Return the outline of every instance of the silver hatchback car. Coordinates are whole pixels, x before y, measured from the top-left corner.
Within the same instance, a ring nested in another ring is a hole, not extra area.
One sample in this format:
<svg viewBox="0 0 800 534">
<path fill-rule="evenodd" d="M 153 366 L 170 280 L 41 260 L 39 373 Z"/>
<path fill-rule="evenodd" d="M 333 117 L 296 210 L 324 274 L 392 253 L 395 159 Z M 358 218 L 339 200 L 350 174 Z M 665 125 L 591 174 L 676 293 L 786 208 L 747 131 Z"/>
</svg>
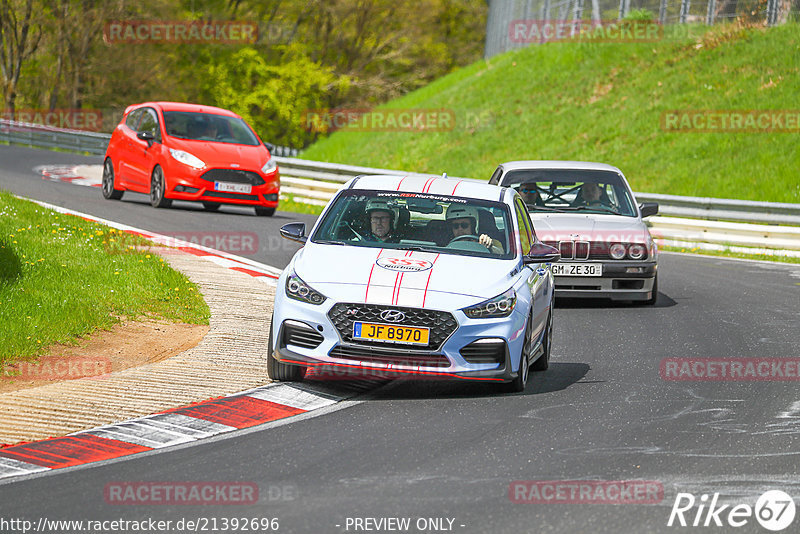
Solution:
<svg viewBox="0 0 800 534">
<path fill-rule="evenodd" d="M 564 161 L 515 161 L 500 164 L 490 179 L 491 184 L 509 187 L 518 191 L 526 204 L 540 240 L 560 249 L 562 261 L 554 266 L 556 296 L 638 301 L 649 305 L 656 304 L 658 289 L 657 264 L 658 248 L 642 218 L 658 213 L 658 203 L 637 204 L 633 193 L 621 171 L 616 167 L 599 163 Z"/>
</svg>

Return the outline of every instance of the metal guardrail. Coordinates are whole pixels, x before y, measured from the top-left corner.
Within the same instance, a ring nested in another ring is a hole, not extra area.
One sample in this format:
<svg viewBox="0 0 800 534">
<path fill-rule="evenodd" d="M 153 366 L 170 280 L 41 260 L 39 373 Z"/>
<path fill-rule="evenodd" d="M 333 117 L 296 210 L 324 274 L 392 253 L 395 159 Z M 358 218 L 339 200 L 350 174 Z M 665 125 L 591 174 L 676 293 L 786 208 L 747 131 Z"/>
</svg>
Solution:
<svg viewBox="0 0 800 534">
<path fill-rule="evenodd" d="M 99 133 L 58 128 L 37 124 L 20 122 L 0 119 L 0 140 L 13 144 L 19 144 L 47 148 L 57 148 L 85 152 L 94 155 L 104 155 L 110 139 L 110 134 Z"/>
<path fill-rule="evenodd" d="M 800 255 L 800 229 L 777 225 L 800 225 L 800 204 L 763 202 L 727 199 L 691 197 L 646 193 L 635 193 L 637 200 L 659 202 L 661 216 L 648 218 L 652 233 L 663 243 L 681 246 L 703 245 L 701 248 L 738 247 L 759 253 L 780 252 L 795 256 Z M 295 200 L 324 206 L 345 182 L 360 174 L 378 174 L 404 176 L 431 176 L 428 174 L 313 161 L 284 156 L 281 154 L 296 154 L 297 150 L 277 146 L 273 152 L 280 169 L 283 195 L 291 195 Z M 100 155 L 104 154 L 110 135 L 63 129 L 0 119 L 0 141 L 41 147 L 77 150 Z"/>
<path fill-rule="evenodd" d="M 800 257 L 800 228 L 788 226 L 776 226 L 780 224 L 792 224 L 800 226 L 800 204 L 777 203 L 679 196 L 644 193 L 634 193 L 639 202 L 651 201 L 658 202 L 661 216 L 651 217 L 647 220 L 653 235 L 663 245 L 721 250 L 728 248 L 737 252 L 749 252 L 755 254 L 778 254 Z M 323 206 L 341 187 L 343 183 L 360 174 L 378 174 L 404 176 L 421 174 L 400 171 L 312 161 L 293 158 L 275 158 L 281 170 L 282 193 L 292 195 L 295 200 Z M 763 224 L 746 224 L 755 222 Z"/>
<path fill-rule="evenodd" d="M 795 225 L 800 226 L 800 204 L 740 200 L 699 197 L 687 197 L 648 193 L 635 193 L 637 200 L 658 202 L 660 206 L 660 214 L 665 215 L 713 220 L 720 220 Z"/>
<path fill-rule="evenodd" d="M 666 215 L 705 219 L 763 223 L 800 225 L 800 204 L 764 202 L 728 199 L 691 197 L 646 193 L 635 193 L 636 199 L 642 202 L 651 201 L 660 203 L 660 214 Z M 296 183 L 298 191 L 306 187 L 311 189 L 330 191 L 331 195 L 338 189 L 339 185 L 360 174 L 381 174 L 403 176 L 430 176 L 430 174 L 410 173 L 405 171 L 381 169 L 290 158 L 275 158 L 281 169 L 282 181 L 285 176 L 293 187 Z"/>
<path fill-rule="evenodd" d="M 93 155 L 104 155 L 111 137 L 111 134 L 57 128 L 39 124 L 29 123 L 0 119 L 0 142 L 46 148 L 57 148 L 89 153 Z M 296 156 L 299 150 L 288 147 L 273 145 L 275 149 L 271 152 L 276 156 Z"/>
</svg>

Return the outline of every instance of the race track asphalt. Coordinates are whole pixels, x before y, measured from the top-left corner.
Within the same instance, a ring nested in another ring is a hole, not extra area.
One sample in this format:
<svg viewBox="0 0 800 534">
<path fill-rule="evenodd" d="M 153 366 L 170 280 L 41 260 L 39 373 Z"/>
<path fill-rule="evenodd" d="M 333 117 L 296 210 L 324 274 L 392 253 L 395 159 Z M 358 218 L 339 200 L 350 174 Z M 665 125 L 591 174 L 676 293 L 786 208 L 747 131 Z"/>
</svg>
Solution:
<svg viewBox="0 0 800 534">
<path fill-rule="evenodd" d="M 0 518 L 107 520 L 180 519 L 221 518 L 279 518 L 279 532 L 317 533 L 356 532 L 354 518 L 411 518 L 410 532 L 433 531 L 416 529 L 419 518 L 452 518 L 451 531 L 467 533 L 574 532 L 604 533 L 694 531 L 703 527 L 666 526 L 677 493 L 718 495 L 718 505 L 754 504 L 765 490 L 781 490 L 800 498 L 800 392 L 797 381 L 668 381 L 658 371 L 664 358 L 798 358 L 800 267 L 663 253 L 659 266 L 660 295 L 656 307 L 572 301 L 557 303 L 551 369 L 534 375 L 525 393 L 508 395 L 480 383 L 393 382 L 338 410 L 282 425 L 269 425 L 182 447 L 0 484 Z M 295 249 L 270 240 L 282 222 L 314 219 L 280 212 L 275 218 L 261 218 L 239 208 L 210 214 L 188 205 L 169 210 L 153 210 L 143 196 L 131 195 L 122 202 L 103 201 L 99 189 L 44 181 L 31 170 L 36 165 L 64 163 L 100 163 L 100 159 L 18 147 L 0 146 L 0 189 L 157 232 L 205 229 L 256 233 L 262 246 L 252 259 L 283 268 Z M 258 504 L 205 506 L 169 505 L 111 505 L 103 498 L 106 483 L 129 481 L 202 481 L 253 481 L 261 490 Z M 517 481 L 652 481 L 664 488 L 663 500 L 655 504 L 513 503 L 509 498 L 510 483 Z M 766 532 L 752 516 L 737 532 Z M 684 515 L 693 522 L 697 506 Z M 711 531 L 728 532 L 731 527 L 710 527 Z M 725 522 L 730 506 L 719 517 Z"/>
</svg>

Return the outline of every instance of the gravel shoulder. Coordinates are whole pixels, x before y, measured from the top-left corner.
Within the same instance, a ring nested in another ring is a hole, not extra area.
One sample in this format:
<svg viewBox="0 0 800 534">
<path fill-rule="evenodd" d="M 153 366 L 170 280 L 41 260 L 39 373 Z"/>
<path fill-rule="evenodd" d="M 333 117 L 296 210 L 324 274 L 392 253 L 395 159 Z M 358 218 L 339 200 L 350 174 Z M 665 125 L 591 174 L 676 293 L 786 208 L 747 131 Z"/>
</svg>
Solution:
<svg viewBox="0 0 800 534">
<path fill-rule="evenodd" d="M 266 372 L 266 352 L 275 286 L 263 277 L 256 277 L 229 269 L 197 256 L 175 249 L 158 250 L 172 266 L 185 274 L 200 287 L 211 312 L 208 331 L 196 345 L 197 329 L 190 335 L 178 328 L 167 331 L 158 344 L 146 341 L 147 327 L 140 330 L 146 337 L 136 336 L 109 342 L 107 357 L 95 350 L 95 361 L 110 362 L 111 372 L 103 375 L 36 385 L 30 382 L 21 388 L 0 388 L 0 444 L 11 444 L 23 441 L 34 441 L 67 434 L 158 412 L 256 387 L 269 382 Z M 137 365 L 124 370 L 112 353 L 124 344 Z M 150 332 L 160 326 L 151 324 Z"/>
</svg>

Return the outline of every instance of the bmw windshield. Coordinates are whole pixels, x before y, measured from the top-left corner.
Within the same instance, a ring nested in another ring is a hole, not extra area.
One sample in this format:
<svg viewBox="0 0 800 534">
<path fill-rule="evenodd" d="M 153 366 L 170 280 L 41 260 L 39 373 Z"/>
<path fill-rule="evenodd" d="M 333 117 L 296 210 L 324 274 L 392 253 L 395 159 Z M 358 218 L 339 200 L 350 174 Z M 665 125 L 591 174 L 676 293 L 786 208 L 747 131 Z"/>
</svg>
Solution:
<svg viewBox="0 0 800 534">
<path fill-rule="evenodd" d="M 339 244 L 380 249 L 402 249 L 471 256 L 482 256 L 499 259 L 512 259 L 515 255 L 513 234 L 507 206 L 499 202 L 428 194 L 358 190 L 346 190 L 336 197 L 311 239 L 315 243 Z"/>
<path fill-rule="evenodd" d="M 637 212 L 633 199 L 621 176 L 613 172 L 596 170 L 551 169 L 510 170 L 502 180 L 503 185 L 511 187 L 518 191 L 531 212 L 574 212 L 604 214 L 611 214 L 635 217 Z"/>
</svg>

